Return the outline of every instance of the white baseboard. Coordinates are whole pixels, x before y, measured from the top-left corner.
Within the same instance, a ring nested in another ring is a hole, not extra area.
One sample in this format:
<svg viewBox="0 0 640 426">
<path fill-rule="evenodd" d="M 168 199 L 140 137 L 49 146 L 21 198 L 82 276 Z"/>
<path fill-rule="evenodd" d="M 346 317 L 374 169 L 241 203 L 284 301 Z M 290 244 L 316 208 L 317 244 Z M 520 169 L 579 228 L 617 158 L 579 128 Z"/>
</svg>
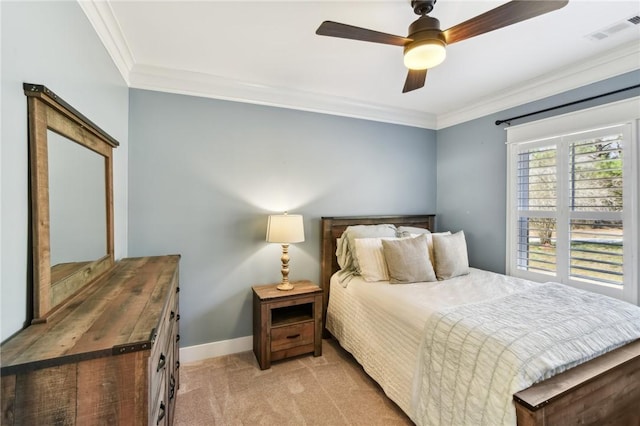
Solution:
<svg viewBox="0 0 640 426">
<path fill-rule="evenodd" d="M 205 359 L 252 350 L 253 346 L 253 336 L 247 336 L 228 340 L 220 341 L 180 348 L 180 358 L 181 364 L 200 361 Z"/>
</svg>

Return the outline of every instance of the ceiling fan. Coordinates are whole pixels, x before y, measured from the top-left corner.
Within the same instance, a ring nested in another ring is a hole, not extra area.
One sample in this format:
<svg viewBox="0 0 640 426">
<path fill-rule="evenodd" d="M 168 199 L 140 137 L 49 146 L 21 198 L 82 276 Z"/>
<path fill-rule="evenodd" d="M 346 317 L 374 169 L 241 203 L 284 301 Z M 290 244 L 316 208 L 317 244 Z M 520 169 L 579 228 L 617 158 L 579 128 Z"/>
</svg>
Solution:
<svg viewBox="0 0 640 426">
<path fill-rule="evenodd" d="M 562 8 L 567 4 L 569 0 L 514 0 L 452 27 L 444 31 L 440 30 L 440 24 L 437 18 L 427 16 L 432 10 L 437 0 L 412 0 L 411 5 L 415 13 L 421 16 L 409 26 L 408 37 L 403 37 L 331 21 L 324 21 L 317 30 L 316 34 L 321 35 L 393 45 L 404 47 L 404 64 L 409 70 L 402 93 L 405 93 L 423 87 L 425 83 L 427 70 L 436 66 L 443 62 L 446 56 L 446 45 L 454 43 L 504 27 Z"/>
</svg>

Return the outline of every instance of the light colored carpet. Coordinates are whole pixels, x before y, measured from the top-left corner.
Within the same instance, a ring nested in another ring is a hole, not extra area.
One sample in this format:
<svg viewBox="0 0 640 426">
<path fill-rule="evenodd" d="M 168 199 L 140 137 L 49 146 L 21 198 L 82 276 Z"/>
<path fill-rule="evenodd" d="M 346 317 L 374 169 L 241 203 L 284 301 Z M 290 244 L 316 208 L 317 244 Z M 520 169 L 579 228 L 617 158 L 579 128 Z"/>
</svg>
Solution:
<svg viewBox="0 0 640 426">
<path fill-rule="evenodd" d="M 205 360 L 180 366 L 180 386 L 176 403 L 175 426 L 224 425 L 384 425 L 414 425 L 409 419 L 393 402 L 386 397 L 381 389 L 363 370 L 351 356 L 333 339 L 324 339 L 323 344 L 323 356 L 314 358 L 312 354 L 272 363 L 271 369 L 261 371 L 252 351 Z"/>
</svg>

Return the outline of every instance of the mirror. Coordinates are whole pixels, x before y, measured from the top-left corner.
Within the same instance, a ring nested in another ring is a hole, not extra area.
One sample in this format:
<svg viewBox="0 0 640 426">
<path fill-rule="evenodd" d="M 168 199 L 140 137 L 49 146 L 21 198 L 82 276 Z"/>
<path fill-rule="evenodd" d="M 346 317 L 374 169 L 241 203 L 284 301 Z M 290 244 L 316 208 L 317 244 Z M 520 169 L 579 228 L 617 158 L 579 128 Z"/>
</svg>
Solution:
<svg viewBox="0 0 640 426">
<path fill-rule="evenodd" d="M 106 233 L 106 207 L 105 162 L 102 156 L 48 129 L 47 134 L 48 150 L 50 231 L 51 271 L 52 284 L 56 282 L 88 263 L 99 259 L 107 254 Z"/>
<path fill-rule="evenodd" d="M 31 211 L 31 243 L 33 255 L 33 278 L 32 293 L 33 305 L 32 322 L 43 322 L 69 299 L 114 265 L 112 170 L 112 148 L 119 146 L 118 142 L 44 86 L 24 83 L 24 89 L 28 102 Z"/>
</svg>

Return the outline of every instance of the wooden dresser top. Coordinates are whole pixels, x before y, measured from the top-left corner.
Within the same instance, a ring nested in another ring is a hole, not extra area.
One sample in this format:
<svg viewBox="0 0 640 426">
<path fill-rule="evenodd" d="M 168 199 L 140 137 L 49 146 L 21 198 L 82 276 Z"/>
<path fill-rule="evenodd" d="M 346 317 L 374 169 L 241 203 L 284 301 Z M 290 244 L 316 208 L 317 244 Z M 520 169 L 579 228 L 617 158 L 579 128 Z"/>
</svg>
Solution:
<svg viewBox="0 0 640 426">
<path fill-rule="evenodd" d="M 112 268 L 53 315 L 46 323 L 34 324 L 19 332 L 0 347 L 1 376 L 27 370 L 32 370 L 115 354 L 124 351 L 150 349 L 162 313 L 169 299 L 168 294 L 178 272 L 179 255 L 152 257 L 130 258 L 121 260 Z"/>
</svg>

